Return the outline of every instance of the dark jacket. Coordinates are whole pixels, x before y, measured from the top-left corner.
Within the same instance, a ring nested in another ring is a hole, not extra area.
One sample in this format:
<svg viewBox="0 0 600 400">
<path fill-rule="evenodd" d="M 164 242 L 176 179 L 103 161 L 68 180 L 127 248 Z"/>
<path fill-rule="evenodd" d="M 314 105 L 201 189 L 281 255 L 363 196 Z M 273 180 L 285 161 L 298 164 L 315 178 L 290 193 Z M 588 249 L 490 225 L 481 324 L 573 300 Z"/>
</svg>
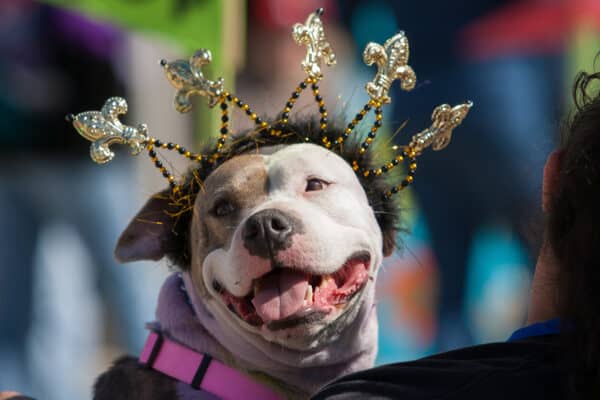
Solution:
<svg viewBox="0 0 600 400">
<path fill-rule="evenodd" d="M 381 366 L 346 376 L 328 385 L 313 396 L 313 400 L 333 399 L 337 400 L 362 399 L 442 400 L 495 400 L 528 400 L 539 399 L 552 400 L 565 398 L 562 376 L 560 372 L 558 334 L 532 337 L 512 342 L 494 343 L 470 347 L 439 354 L 414 361 Z"/>
</svg>

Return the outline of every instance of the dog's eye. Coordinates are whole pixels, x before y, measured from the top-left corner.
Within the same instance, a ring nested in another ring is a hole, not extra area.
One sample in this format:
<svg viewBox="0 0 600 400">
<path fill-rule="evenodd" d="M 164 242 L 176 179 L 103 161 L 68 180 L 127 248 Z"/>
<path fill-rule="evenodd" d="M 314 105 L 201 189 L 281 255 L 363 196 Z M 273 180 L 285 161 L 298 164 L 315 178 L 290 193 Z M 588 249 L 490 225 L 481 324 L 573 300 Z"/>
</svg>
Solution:
<svg viewBox="0 0 600 400">
<path fill-rule="evenodd" d="M 328 184 L 328 183 L 320 179 L 316 178 L 312 178 L 308 180 L 307 179 L 307 184 L 305 190 L 306 192 L 311 191 L 316 191 L 323 190 Z"/>
<path fill-rule="evenodd" d="M 226 200 L 220 200 L 214 205 L 213 210 L 213 214 L 218 217 L 222 217 L 230 214 L 235 211 L 235 206 L 230 202 Z"/>
</svg>

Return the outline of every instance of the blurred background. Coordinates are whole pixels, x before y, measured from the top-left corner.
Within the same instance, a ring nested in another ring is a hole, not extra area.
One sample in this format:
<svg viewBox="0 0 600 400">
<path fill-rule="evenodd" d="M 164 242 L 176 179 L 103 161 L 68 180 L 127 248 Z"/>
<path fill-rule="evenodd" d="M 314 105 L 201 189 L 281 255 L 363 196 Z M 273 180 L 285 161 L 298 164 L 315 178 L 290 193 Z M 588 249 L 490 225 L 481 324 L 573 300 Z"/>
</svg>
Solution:
<svg viewBox="0 0 600 400">
<path fill-rule="evenodd" d="M 128 124 L 147 122 L 153 135 L 194 148 L 217 132 L 215 116 L 207 107 L 196 107 L 191 115 L 178 115 L 172 107 L 172 91 L 158 64 L 159 59 L 187 58 L 196 48 L 211 48 L 214 60 L 207 70 L 208 77 L 224 76 L 228 87 L 266 115 L 274 116 L 304 75 L 299 66 L 305 51 L 291 41 L 291 26 L 319 7 L 326 7 L 325 30 L 339 61 L 334 71 L 326 70 L 322 88 L 332 115 L 353 115 L 367 100 L 363 85 L 377 72 L 361 64 L 362 50 L 368 41 L 380 42 L 402 29 L 412 44 L 409 64 L 417 71 L 418 85 L 410 94 L 396 89 L 384 125 L 396 144 L 406 144 L 411 135 L 430 125 L 431 110 L 439 104 L 474 100 L 475 106 L 445 151 L 421 156 L 415 184 L 403 193 L 403 222 L 410 232 L 400 237 L 404 247 L 387 260 L 379 275 L 380 363 L 405 360 L 466 345 L 504 339 L 524 322 L 528 291 L 541 230 L 540 197 L 543 163 L 558 139 L 561 118 L 569 109 L 569 89 L 576 70 L 593 68 L 594 56 L 600 48 L 600 2 L 593 0 L 465 0 L 459 3 L 437 0 L 413 2 L 374 0 L 247 0 L 1 0 L 0 7 L 0 139 L 3 167 L 0 171 L 0 389 L 20 391 L 41 399 L 89 399 L 94 378 L 121 352 L 138 353 L 144 339 L 144 323 L 152 320 L 158 289 L 170 270 L 164 263 L 115 264 L 111 254 L 118 235 L 144 201 L 166 183 L 149 162 L 120 153 L 107 167 L 91 163 L 88 145 L 63 118 L 67 113 L 99 109 L 108 96 L 124 96 L 129 102 Z M 186 163 L 173 157 L 163 160 L 176 172 L 185 171 Z M 298 104 L 295 116 L 317 112 Z M 248 124 L 241 116 L 232 121 L 239 130 Z"/>
</svg>

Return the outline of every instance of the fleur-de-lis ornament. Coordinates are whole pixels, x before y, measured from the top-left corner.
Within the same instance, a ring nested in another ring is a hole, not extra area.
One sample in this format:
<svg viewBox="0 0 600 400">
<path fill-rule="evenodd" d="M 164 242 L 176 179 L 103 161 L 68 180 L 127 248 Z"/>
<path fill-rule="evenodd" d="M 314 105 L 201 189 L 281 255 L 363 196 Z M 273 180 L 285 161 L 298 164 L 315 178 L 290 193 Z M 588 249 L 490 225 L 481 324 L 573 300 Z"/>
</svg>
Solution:
<svg viewBox="0 0 600 400">
<path fill-rule="evenodd" d="M 100 164 L 106 163 L 110 161 L 114 158 L 114 153 L 110 150 L 110 146 L 114 144 L 125 144 L 130 146 L 132 155 L 137 155 L 145 148 L 148 139 L 147 126 L 144 124 L 140 124 L 135 127 L 122 124 L 118 116 L 127 113 L 128 109 L 127 103 L 124 98 L 116 97 L 112 97 L 107 100 L 100 111 L 89 111 L 67 116 L 67 118 L 73 125 L 79 134 L 92 143 L 90 147 L 90 155 L 93 161 Z"/>
<path fill-rule="evenodd" d="M 302 68 L 310 78 L 319 80 L 322 76 L 321 67 L 322 62 L 329 66 L 335 65 L 336 61 L 335 55 L 331 46 L 325 39 L 324 29 L 320 17 L 324 12 L 323 8 L 319 8 L 314 12 L 310 14 L 304 24 L 297 23 L 293 27 L 292 35 L 295 42 L 300 45 L 305 45 L 308 49 L 304 60 L 301 64 Z"/>
<path fill-rule="evenodd" d="M 438 151 L 443 149 L 450 143 L 452 132 L 466 117 L 473 104 L 471 101 L 452 107 L 447 104 L 443 104 L 435 108 L 432 114 L 432 125 L 428 128 L 413 136 L 409 146 L 418 155 L 426 148 L 431 146 L 433 150 Z"/>
<path fill-rule="evenodd" d="M 367 83 L 366 89 L 370 97 L 374 100 L 383 103 L 390 103 L 391 99 L 388 95 L 391 85 L 394 80 L 400 79 L 402 89 L 408 91 L 414 89 L 416 82 L 416 75 L 412 68 L 408 65 L 409 51 L 409 44 L 404 32 L 400 32 L 385 42 L 383 46 L 377 43 L 372 42 L 368 43 L 363 53 L 363 61 L 369 66 L 376 64 L 378 69 L 376 76 L 372 82 Z"/>
<path fill-rule="evenodd" d="M 202 72 L 202 67 L 209 64 L 212 60 L 212 56 L 210 51 L 206 49 L 200 49 L 193 54 L 188 61 L 184 60 L 176 60 L 172 62 L 161 60 L 161 64 L 165 70 L 165 74 L 168 80 L 177 90 L 174 101 L 175 107 L 178 112 L 184 113 L 190 111 L 192 107 L 190 97 L 193 95 L 207 96 L 209 107 L 214 107 L 222 96 L 224 89 L 224 83 L 223 78 L 218 78 L 216 82 L 205 78 Z"/>
</svg>

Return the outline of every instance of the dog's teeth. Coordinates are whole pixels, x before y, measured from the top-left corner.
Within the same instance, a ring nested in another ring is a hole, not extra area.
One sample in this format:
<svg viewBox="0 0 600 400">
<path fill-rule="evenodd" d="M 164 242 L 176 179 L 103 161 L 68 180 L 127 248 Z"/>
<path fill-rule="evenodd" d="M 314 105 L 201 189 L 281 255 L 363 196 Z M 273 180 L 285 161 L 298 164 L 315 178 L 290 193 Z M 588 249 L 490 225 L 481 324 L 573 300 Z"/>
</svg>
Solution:
<svg viewBox="0 0 600 400">
<path fill-rule="evenodd" d="M 323 277 L 320 285 L 318 286 L 322 288 L 327 288 L 327 287 L 331 281 L 334 281 L 333 277 L 330 275 L 328 275 Z"/>
<path fill-rule="evenodd" d="M 313 290 L 311 285 L 309 284 L 307 287 L 307 289 L 305 295 L 305 304 L 307 305 L 311 305 L 313 302 Z"/>
</svg>

